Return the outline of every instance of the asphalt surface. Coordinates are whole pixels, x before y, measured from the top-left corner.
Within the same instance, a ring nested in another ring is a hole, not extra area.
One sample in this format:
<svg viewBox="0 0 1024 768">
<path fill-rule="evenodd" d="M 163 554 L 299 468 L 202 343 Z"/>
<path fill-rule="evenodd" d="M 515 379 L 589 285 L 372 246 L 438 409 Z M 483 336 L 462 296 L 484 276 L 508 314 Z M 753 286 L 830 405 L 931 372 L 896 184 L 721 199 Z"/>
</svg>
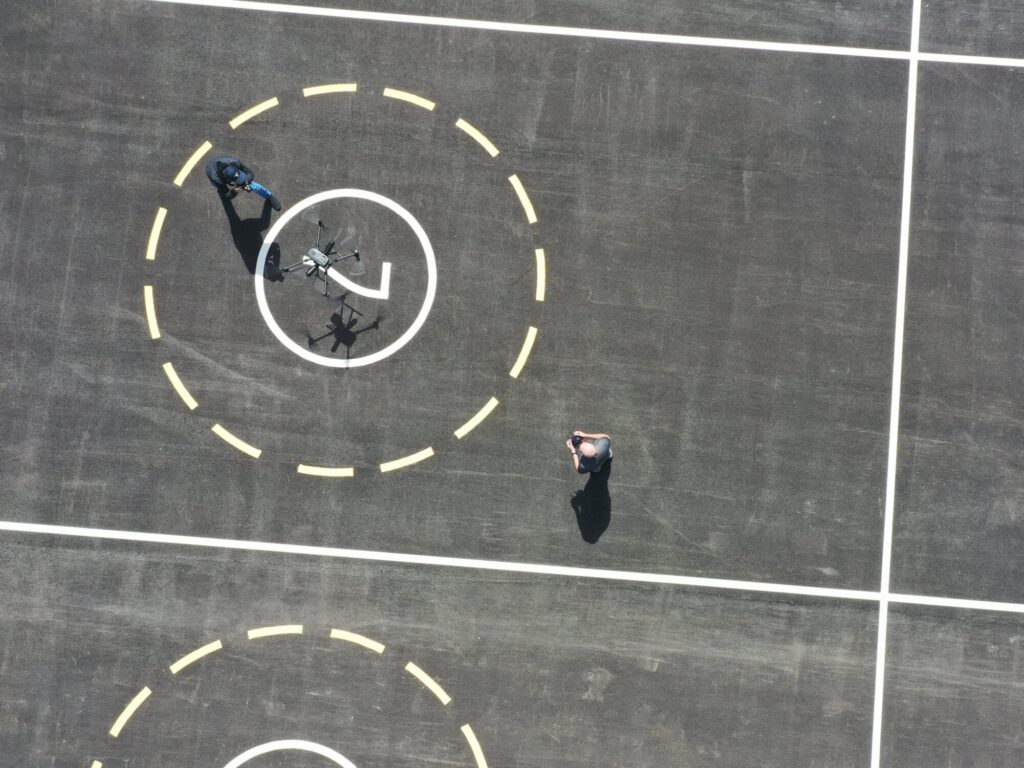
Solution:
<svg viewBox="0 0 1024 768">
<path fill-rule="evenodd" d="M 223 766 L 257 744 L 291 738 L 329 746 L 357 765 L 681 766 L 869 766 L 885 511 L 908 81 L 907 60 L 665 44 L 135 2 L 74 1 L 56 7 L 0 2 L 0 261 L 8 268 L 0 285 L 0 505 L 2 521 L 489 560 L 867 592 L 807 596 L 419 564 L 0 532 L 0 766 Z M 1020 69 L 922 61 L 918 73 L 900 426 L 890 586 L 891 592 L 1021 603 L 1022 331 Z M 1024 749 L 1020 613 L 889 604 L 881 766 L 1017 766 Z M 350 3 L 324 6 L 544 24 L 901 50 L 910 44 L 906 3 L 644 3 L 644 12 L 597 0 L 572 4 Z M 933 2 L 921 17 L 921 50 L 1012 56 L 1015 18 Z M 216 154 L 238 155 L 285 204 L 278 215 L 249 193 L 222 204 L 203 170 Z M 616 459 L 605 490 L 572 473 L 564 441 L 573 428 L 611 434 Z M 363 291 L 278 269 L 299 261 L 316 240 L 318 219 L 342 255 L 359 250 L 340 270 Z M 324 755 L 295 752 L 253 758 L 258 765 L 326 765 Z M 412 660 L 452 696 L 446 705 L 404 667 Z M 172 675 L 167 665 L 218 639 L 223 646 Z M 152 689 L 115 738 L 110 727 L 145 685 Z M 383 654 L 329 634 L 340 628 L 385 645 Z M 289 626 L 287 634 L 249 640 L 250 628 Z M 499 403 L 471 431 L 455 436 L 493 398 Z M 305 96 L 304 87 L 345 83 L 355 88 Z M 330 468 L 352 477 L 311 477 L 302 467 Z M 270 254 L 263 237 L 283 219 Z M 231 127 L 254 104 L 266 109 Z"/>
</svg>

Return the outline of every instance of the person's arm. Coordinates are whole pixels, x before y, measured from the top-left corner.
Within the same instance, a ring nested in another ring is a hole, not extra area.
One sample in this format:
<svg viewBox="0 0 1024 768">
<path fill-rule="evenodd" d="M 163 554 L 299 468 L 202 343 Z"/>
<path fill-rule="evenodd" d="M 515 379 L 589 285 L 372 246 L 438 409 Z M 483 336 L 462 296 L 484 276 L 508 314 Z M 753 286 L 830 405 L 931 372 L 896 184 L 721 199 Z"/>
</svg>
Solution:
<svg viewBox="0 0 1024 768">
<path fill-rule="evenodd" d="M 610 439 L 609 435 L 601 433 L 595 434 L 586 433 L 581 431 L 574 431 L 573 435 L 579 436 L 583 438 L 594 440 L 604 438 Z"/>
<path fill-rule="evenodd" d="M 572 445 L 572 441 L 571 438 L 566 440 L 566 444 L 570 452 L 574 466 L 575 471 L 579 472 L 579 458 L 577 449 Z"/>
</svg>

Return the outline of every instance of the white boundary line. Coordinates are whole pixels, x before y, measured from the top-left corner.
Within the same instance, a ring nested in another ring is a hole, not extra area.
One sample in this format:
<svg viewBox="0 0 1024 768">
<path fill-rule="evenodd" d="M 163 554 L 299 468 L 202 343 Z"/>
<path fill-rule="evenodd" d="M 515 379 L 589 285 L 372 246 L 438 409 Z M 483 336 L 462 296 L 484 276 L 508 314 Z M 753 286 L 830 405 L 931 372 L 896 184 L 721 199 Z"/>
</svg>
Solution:
<svg viewBox="0 0 1024 768">
<path fill-rule="evenodd" d="M 383 552 L 319 546 L 217 538 L 7 521 L 0 521 L 0 531 L 127 542 L 302 555 L 316 557 L 506 572 L 546 576 L 555 576 L 632 583 L 644 583 L 709 589 L 867 602 L 880 602 L 883 594 L 875 591 L 820 587 L 617 570 L 415 554 Z M 1024 604 L 914 595 L 890 594 L 886 596 L 888 603 L 894 603 L 971 610 L 987 610 L 1019 614 L 1024 614 Z"/>
<path fill-rule="evenodd" d="M 917 54 L 920 37 L 921 0 L 913 0 L 911 40 L 911 57 L 908 68 L 907 102 L 897 288 L 895 314 L 890 416 L 880 581 L 878 632 L 876 653 L 871 754 L 871 768 L 880 768 L 888 617 L 888 606 L 892 597 L 889 592 L 891 573 L 892 545 L 898 453 L 905 311 L 912 199 L 918 70 Z"/>
<path fill-rule="evenodd" d="M 856 57 L 865 58 L 1013 67 L 1024 67 L 1024 58 L 1016 58 L 917 52 L 918 45 L 913 43 L 911 51 L 777 42 L 628 31 L 455 18 L 331 8 L 249 0 L 149 0 L 155 2 L 227 9 L 427 26 L 469 29 L 501 32 L 571 37 L 658 44 Z"/>
</svg>

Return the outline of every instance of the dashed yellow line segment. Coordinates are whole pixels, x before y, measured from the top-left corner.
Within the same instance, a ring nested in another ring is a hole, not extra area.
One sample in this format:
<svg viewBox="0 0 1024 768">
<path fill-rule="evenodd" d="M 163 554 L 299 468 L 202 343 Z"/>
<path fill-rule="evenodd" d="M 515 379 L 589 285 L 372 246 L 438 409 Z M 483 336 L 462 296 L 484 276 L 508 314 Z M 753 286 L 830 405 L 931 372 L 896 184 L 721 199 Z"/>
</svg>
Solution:
<svg viewBox="0 0 1024 768">
<path fill-rule="evenodd" d="M 380 472 L 385 473 L 420 462 L 434 455 L 434 451 L 432 446 L 418 452 L 392 461 L 386 462 L 380 464 Z"/>
<path fill-rule="evenodd" d="M 525 212 L 527 219 L 530 224 L 536 224 L 537 218 L 533 206 L 522 182 L 515 173 L 508 179 L 514 189 Z"/>
<path fill-rule="evenodd" d="M 98 761 L 99 760 L 95 760 L 91 762 L 90 768 L 102 768 L 102 762 Z"/>
<path fill-rule="evenodd" d="M 415 677 L 422 684 L 445 706 L 450 703 L 451 698 L 444 689 L 423 670 L 411 661 L 406 664 L 405 670 Z"/>
<path fill-rule="evenodd" d="M 151 338 L 155 340 L 159 339 L 161 335 L 159 329 L 156 316 L 153 286 L 149 285 L 144 285 L 144 301 L 148 327 Z"/>
<path fill-rule="evenodd" d="M 466 120 L 459 118 L 456 122 L 456 126 L 479 143 L 492 158 L 498 155 L 499 151 L 495 145 L 480 131 Z"/>
<path fill-rule="evenodd" d="M 471 418 L 454 432 L 454 436 L 460 440 L 467 434 L 477 427 L 500 403 L 493 395 L 486 404 Z"/>
<path fill-rule="evenodd" d="M 263 112 L 278 106 L 279 102 L 278 97 L 273 97 L 255 105 L 249 109 L 241 113 L 228 122 L 231 128 L 235 129 L 249 120 Z"/>
<path fill-rule="evenodd" d="M 218 423 L 212 426 L 211 429 L 215 434 L 230 445 L 252 457 L 257 459 L 262 455 L 262 450 L 242 440 L 234 435 Z"/>
<path fill-rule="evenodd" d="M 546 258 L 544 249 L 538 247 L 535 251 L 537 275 L 536 283 L 535 300 L 539 302 L 543 302 L 545 297 L 546 283 Z"/>
<path fill-rule="evenodd" d="M 392 88 L 383 88 L 383 96 L 407 102 L 415 105 L 432 112 L 436 106 L 435 102 L 429 100 L 408 92 Z"/>
<path fill-rule="evenodd" d="M 174 185 L 181 187 L 190 172 L 199 161 L 213 146 L 211 142 L 205 141 L 186 161 L 177 175 L 174 180 Z"/>
<path fill-rule="evenodd" d="M 169 666 L 169 670 L 173 676 L 193 663 L 206 656 L 222 649 L 222 644 L 219 639 L 198 648 L 180 659 Z"/>
<path fill-rule="evenodd" d="M 166 362 L 162 367 L 170 383 L 176 392 L 190 410 L 194 410 L 198 407 L 198 403 L 192 396 L 178 375 L 171 362 Z"/>
<path fill-rule="evenodd" d="M 474 756 L 478 768 L 487 768 L 487 763 L 484 754 L 477 738 L 470 725 L 466 724 L 460 728 Z"/>
<path fill-rule="evenodd" d="M 156 259 L 156 255 L 157 247 L 161 231 L 167 212 L 167 208 L 159 207 L 156 215 L 154 221 L 147 246 L 146 259 L 151 261 Z"/>
<path fill-rule="evenodd" d="M 150 688 L 144 687 L 132 700 L 124 709 L 115 721 L 109 732 L 112 737 L 117 738 L 125 725 L 135 712 L 146 700 L 150 696 L 152 692 Z"/>
<path fill-rule="evenodd" d="M 509 373 L 510 377 L 517 378 L 523 369 L 535 342 L 538 330 L 536 327 L 530 326 L 516 362 Z"/>
<path fill-rule="evenodd" d="M 385 645 L 359 634 L 344 630 L 338 629 L 332 629 L 330 633 L 331 638 L 355 644 L 370 650 L 378 654 L 382 654 L 385 649 Z"/>
<path fill-rule="evenodd" d="M 335 478 L 349 478 L 354 476 L 354 467 L 333 467 L 299 464 L 297 467 L 297 473 L 312 476 Z"/>
<path fill-rule="evenodd" d="M 277 625 L 248 630 L 247 634 L 247 638 L 251 640 L 272 636 L 295 634 L 303 634 L 303 625 Z"/>
<path fill-rule="evenodd" d="M 308 97 L 333 93 L 353 92 L 357 92 L 357 83 L 337 83 L 303 88 L 303 96 Z"/>
</svg>

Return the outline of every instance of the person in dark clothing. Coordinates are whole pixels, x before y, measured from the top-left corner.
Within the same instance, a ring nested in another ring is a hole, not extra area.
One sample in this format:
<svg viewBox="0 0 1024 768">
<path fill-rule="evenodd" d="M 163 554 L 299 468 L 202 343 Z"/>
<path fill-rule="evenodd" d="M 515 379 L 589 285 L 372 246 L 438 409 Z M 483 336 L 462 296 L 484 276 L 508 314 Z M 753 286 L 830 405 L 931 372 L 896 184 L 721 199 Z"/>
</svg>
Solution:
<svg viewBox="0 0 1024 768">
<path fill-rule="evenodd" d="M 252 170 L 238 159 L 228 156 L 220 156 L 210 161 L 206 167 L 207 176 L 223 198 L 232 200 L 237 194 L 239 189 L 243 189 L 255 178 Z"/>
</svg>

